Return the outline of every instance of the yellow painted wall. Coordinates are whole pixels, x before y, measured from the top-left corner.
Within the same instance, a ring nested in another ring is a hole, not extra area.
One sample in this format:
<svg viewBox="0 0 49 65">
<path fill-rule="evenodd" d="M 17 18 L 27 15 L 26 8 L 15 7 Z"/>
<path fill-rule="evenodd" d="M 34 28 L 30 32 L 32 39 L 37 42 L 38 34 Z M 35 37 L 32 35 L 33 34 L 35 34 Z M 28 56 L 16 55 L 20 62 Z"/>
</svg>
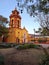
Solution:
<svg viewBox="0 0 49 65">
<path fill-rule="evenodd" d="M 9 31 L 8 42 L 13 43 L 17 43 L 16 38 L 20 39 L 20 43 L 24 43 L 24 33 L 25 35 L 25 43 L 29 42 L 28 41 L 28 33 L 25 29 L 15 28 L 10 28 Z"/>
<path fill-rule="evenodd" d="M 12 27 L 11 29 L 10 27 L 8 35 L 8 39 L 7 42 L 11 43 L 15 43 L 16 42 L 15 39 L 16 41 L 15 36 L 15 31 Z"/>
</svg>

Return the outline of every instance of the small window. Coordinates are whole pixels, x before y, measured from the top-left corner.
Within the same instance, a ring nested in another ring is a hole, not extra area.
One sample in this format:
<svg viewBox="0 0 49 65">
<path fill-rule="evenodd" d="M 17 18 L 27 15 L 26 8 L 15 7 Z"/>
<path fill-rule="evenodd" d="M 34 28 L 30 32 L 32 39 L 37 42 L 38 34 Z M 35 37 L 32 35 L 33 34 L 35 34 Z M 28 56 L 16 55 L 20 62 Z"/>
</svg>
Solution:
<svg viewBox="0 0 49 65">
<path fill-rule="evenodd" d="M 12 28 L 14 23 L 14 22 L 13 18 L 11 22 L 12 22 Z"/>
<path fill-rule="evenodd" d="M 12 26 L 13 24 L 13 18 L 12 20 Z"/>
<path fill-rule="evenodd" d="M 18 29 L 19 27 L 19 19 L 18 21 Z"/>
<path fill-rule="evenodd" d="M 13 23 L 13 18 L 12 21 Z"/>
</svg>

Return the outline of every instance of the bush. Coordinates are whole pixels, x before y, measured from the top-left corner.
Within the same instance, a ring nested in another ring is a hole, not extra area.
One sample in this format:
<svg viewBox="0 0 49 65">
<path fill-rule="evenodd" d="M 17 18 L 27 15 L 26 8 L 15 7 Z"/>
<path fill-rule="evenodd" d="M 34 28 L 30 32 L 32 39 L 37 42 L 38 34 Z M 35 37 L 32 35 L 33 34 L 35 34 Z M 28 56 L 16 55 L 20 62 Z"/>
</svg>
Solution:
<svg viewBox="0 0 49 65">
<path fill-rule="evenodd" d="M 25 45 L 20 45 L 20 47 L 19 45 L 17 49 L 21 49 L 19 50 L 23 49 L 27 49 L 27 46 Z"/>
<path fill-rule="evenodd" d="M 39 65 L 49 65 L 49 55 L 46 49 L 44 47 L 43 49 L 45 54 L 41 57 L 41 63 L 40 61 Z"/>
<path fill-rule="evenodd" d="M 47 42 L 47 40 L 41 40 L 38 42 Z"/>
<path fill-rule="evenodd" d="M 35 48 L 39 48 L 39 45 L 29 44 L 26 44 L 18 46 L 17 50 L 18 49 L 21 49 L 19 50 L 24 49 Z"/>
<path fill-rule="evenodd" d="M 41 58 L 41 63 L 40 61 L 39 65 L 49 65 L 49 56 L 45 55 L 44 54 Z"/>
<path fill-rule="evenodd" d="M 39 38 L 38 42 L 40 43 L 45 42 L 47 42 L 47 39 L 43 39 Z"/>
<path fill-rule="evenodd" d="M 2 44 L 1 43 L 0 48 L 10 48 L 11 46 L 11 44 Z"/>
<path fill-rule="evenodd" d="M 0 65 L 4 65 L 4 58 L 1 54 L 0 57 Z"/>
</svg>

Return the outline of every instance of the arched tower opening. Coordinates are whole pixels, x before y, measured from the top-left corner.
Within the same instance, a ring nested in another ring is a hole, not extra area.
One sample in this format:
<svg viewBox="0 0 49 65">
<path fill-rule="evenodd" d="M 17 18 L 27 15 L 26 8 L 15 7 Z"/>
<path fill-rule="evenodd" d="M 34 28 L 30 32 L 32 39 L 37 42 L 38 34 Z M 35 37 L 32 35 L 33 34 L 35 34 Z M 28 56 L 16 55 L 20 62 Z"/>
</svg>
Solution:
<svg viewBox="0 0 49 65">
<path fill-rule="evenodd" d="M 16 7 L 14 11 L 13 9 L 11 16 L 10 14 L 10 26 L 9 24 L 10 27 L 21 28 L 21 18 L 18 11 L 17 12 Z"/>
</svg>

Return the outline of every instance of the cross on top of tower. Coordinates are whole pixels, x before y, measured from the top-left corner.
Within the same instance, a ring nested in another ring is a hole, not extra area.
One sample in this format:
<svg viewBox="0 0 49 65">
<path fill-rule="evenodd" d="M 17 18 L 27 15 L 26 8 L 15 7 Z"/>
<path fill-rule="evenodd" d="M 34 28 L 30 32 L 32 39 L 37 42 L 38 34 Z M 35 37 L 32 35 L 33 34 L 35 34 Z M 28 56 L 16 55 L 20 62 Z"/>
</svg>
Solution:
<svg viewBox="0 0 49 65">
<path fill-rule="evenodd" d="M 15 13 L 19 14 L 19 13 L 16 7 L 15 8 L 12 12 L 13 13 L 17 12 Z"/>
<path fill-rule="evenodd" d="M 16 6 L 15 9 L 16 10 L 17 10 Z"/>
</svg>

